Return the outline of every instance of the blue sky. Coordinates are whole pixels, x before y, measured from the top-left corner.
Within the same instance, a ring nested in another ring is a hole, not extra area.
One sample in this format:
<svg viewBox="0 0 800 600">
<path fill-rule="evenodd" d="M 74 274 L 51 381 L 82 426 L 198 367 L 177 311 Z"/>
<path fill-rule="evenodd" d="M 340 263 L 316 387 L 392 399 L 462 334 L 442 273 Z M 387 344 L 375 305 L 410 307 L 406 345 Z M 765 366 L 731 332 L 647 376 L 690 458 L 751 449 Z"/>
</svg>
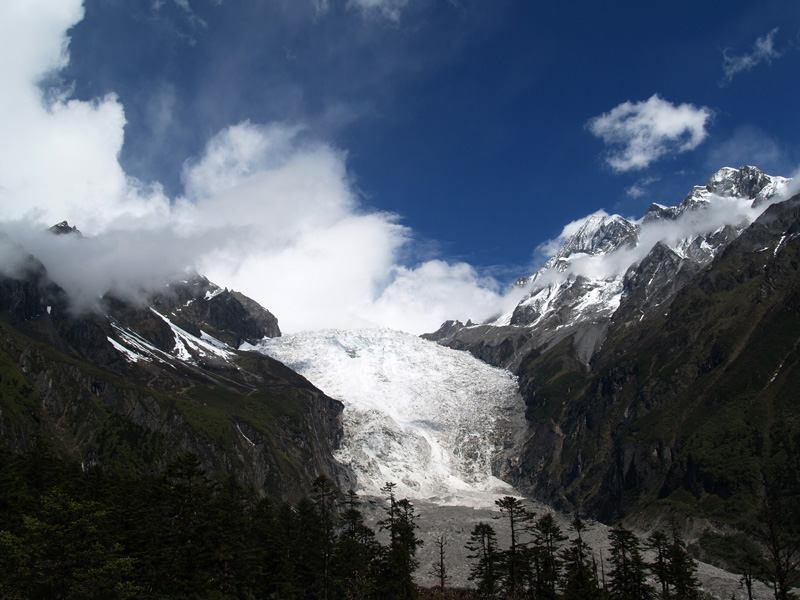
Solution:
<svg viewBox="0 0 800 600">
<path fill-rule="evenodd" d="M 201 267 L 222 284 L 249 292 L 295 329 L 378 323 L 419 332 L 447 317 L 479 319 L 498 309 L 508 284 L 538 265 L 537 246 L 559 236 L 565 225 L 600 209 L 640 218 L 651 202 L 673 205 L 720 167 L 754 164 L 773 174 L 791 176 L 800 164 L 800 120 L 797 109 L 797 74 L 800 70 L 800 6 L 795 2 L 539 2 L 519 0 L 153 0 L 134 3 L 112 0 L 31 0 L 36 12 L 5 6 L 7 57 L 0 65 L 21 90 L 3 107 L 5 156 L 26 166 L 0 168 L 0 196 L 5 220 L 46 221 L 60 215 L 112 245 L 112 232 L 148 231 L 154 252 L 180 256 L 170 268 Z M 45 159 L 35 146 L 56 139 L 64 154 Z M 330 307 L 322 313 L 297 297 L 318 293 Z M 184 240 L 180 250 L 160 240 L 168 235 Z M 32 107 L 34 82 L 45 111 Z M 262 240 L 250 247 L 235 237 Z M 10 141 L 26 136 L 25 149 Z"/>
</svg>

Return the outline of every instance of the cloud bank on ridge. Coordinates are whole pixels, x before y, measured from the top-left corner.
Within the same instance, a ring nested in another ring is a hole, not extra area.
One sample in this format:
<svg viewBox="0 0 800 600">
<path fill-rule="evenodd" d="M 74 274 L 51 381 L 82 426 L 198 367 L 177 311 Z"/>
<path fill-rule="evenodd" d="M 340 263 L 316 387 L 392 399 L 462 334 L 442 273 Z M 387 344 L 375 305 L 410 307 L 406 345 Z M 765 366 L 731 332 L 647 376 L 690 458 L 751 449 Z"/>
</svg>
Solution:
<svg viewBox="0 0 800 600">
<path fill-rule="evenodd" d="M 125 109 L 113 94 L 87 103 L 70 98 L 70 90 L 42 90 L 38 82 L 68 64 L 68 29 L 83 18 L 81 0 L 34 0 L 0 6 L 0 66 L 5 85 L 0 108 L 0 228 L 44 262 L 54 280 L 67 290 L 78 308 L 96 307 L 100 296 L 110 291 L 132 299 L 196 269 L 217 283 L 247 293 L 275 313 L 287 332 L 319 327 L 386 326 L 418 333 L 434 329 L 447 318 L 482 320 L 497 311 L 503 297 L 497 282 L 464 263 L 451 264 L 429 256 L 417 257 L 413 232 L 394 214 L 371 210 L 362 203 L 347 167 L 345 152 L 317 139 L 300 124 L 258 124 L 245 121 L 219 131 L 208 142 L 202 155 L 186 161 L 183 172 L 184 194 L 169 199 L 158 184 L 140 181 L 127 175 L 117 161 L 124 139 Z M 86 238 L 44 235 L 43 228 L 66 219 L 86 233 Z M 360 2 L 361 9 L 397 10 L 403 2 Z"/>
</svg>

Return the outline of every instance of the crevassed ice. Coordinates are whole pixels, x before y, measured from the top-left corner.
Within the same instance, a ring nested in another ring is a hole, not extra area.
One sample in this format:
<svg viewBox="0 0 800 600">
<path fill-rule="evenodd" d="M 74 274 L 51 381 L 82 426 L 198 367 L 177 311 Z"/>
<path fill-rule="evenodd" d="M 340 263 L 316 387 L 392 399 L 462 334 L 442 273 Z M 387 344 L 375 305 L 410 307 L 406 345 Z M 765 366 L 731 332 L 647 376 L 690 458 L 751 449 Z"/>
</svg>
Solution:
<svg viewBox="0 0 800 600">
<path fill-rule="evenodd" d="M 383 329 L 349 331 L 335 330 L 308 332 L 262 340 L 255 349 L 283 362 L 304 376 L 330 396 L 344 402 L 344 439 L 336 457 L 355 471 L 360 493 L 376 494 L 387 481 L 397 483 L 397 494 L 410 498 L 455 505 L 488 506 L 500 495 L 514 493 L 513 489 L 492 475 L 492 463 L 504 449 L 509 450 L 517 443 L 524 423 L 524 405 L 519 395 L 515 377 L 506 371 L 488 366 L 467 353 L 452 350 L 409 334 Z"/>
</svg>

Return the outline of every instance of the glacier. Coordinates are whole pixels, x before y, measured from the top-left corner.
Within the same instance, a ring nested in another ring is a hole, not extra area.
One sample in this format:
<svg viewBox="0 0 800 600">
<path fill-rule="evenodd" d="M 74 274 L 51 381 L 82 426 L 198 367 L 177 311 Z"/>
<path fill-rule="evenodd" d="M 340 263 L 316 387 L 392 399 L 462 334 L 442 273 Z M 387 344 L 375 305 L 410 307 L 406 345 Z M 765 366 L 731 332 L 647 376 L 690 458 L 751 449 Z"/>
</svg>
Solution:
<svg viewBox="0 0 800 600">
<path fill-rule="evenodd" d="M 399 496 L 444 505 L 490 507 L 499 496 L 518 493 L 499 478 L 510 467 L 523 431 L 525 406 L 518 391 L 516 377 L 505 370 L 492 367 L 464 352 L 450 349 L 406 333 L 385 329 L 311 331 L 265 339 L 248 348 L 275 358 L 301 374 L 328 395 L 344 402 L 344 439 L 335 457 L 354 471 L 358 481 L 358 494 L 380 495 L 380 488 L 390 481 L 397 484 L 396 492 Z"/>
</svg>

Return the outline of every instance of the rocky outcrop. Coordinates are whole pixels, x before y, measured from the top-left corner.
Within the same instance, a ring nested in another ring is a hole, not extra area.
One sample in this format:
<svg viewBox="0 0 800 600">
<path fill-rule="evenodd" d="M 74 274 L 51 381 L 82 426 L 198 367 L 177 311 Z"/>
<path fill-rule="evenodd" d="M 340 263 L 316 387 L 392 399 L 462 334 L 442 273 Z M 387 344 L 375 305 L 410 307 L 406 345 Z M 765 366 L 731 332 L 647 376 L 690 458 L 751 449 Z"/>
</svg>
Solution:
<svg viewBox="0 0 800 600">
<path fill-rule="evenodd" d="M 780 494 L 798 494 L 793 473 L 800 472 L 791 425 L 800 417 L 792 389 L 800 374 L 800 270 L 800 196 L 772 206 L 705 268 L 701 270 L 654 311 L 631 321 L 632 308 L 619 307 L 626 319 L 613 320 L 605 344 L 588 367 L 580 363 L 570 341 L 525 359 L 520 368 L 520 385 L 528 407 L 529 433 L 513 483 L 568 510 L 575 510 L 610 523 L 622 517 L 676 511 L 741 525 L 751 516 L 759 497 L 771 490 Z"/>
<path fill-rule="evenodd" d="M 345 487 L 353 487 L 352 475 L 332 457 L 342 438 L 342 404 L 322 393 L 301 376 L 274 360 L 260 354 L 235 350 L 244 342 L 280 334 L 275 317 L 243 295 L 221 289 L 200 277 L 176 283 L 151 297 L 149 306 L 135 306 L 110 297 L 104 303 L 105 314 L 70 314 L 65 294 L 48 279 L 43 265 L 16 247 L 19 256 L 14 268 L 0 275 L 0 382 L 4 389 L 0 403 L 0 441 L 19 453 L 43 446 L 86 467 L 97 464 L 111 470 L 140 472 L 160 469 L 177 456 L 189 452 L 196 454 L 209 475 L 222 479 L 229 476 L 277 498 L 296 498 L 310 490 L 312 480 L 324 473 Z"/>
<path fill-rule="evenodd" d="M 784 424 L 799 418 L 788 386 L 800 365 L 796 356 L 800 335 L 798 262 L 800 225 L 796 198 L 769 206 L 752 225 L 743 216 L 723 226 L 708 207 L 761 206 L 787 190 L 788 181 L 751 167 L 719 170 L 705 186 L 696 186 L 677 207 L 652 206 L 640 223 L 600 214 L 592 215 L 539 272 L 518 282 L 529 291 L 513 312 L 486 324 L 468 326 L 449 322 L 429 338 L 515 372 L 527 407 L 528 434 L 511 481 L 517 486 L 564 509 L 612 522 L 626 515 L 658 515 L 664 510 L 678 510 L 732 522 L 745 517 L 768 487 L 785 485 L 796 476 L 775 475 L 782 459 L 771 450 L 776 443 L 795 449 Z M 607 265 L 623 265 L 622 270 L 610 271 Z M 795 459 L 789 471 L 800 472 Z"/>
</svg>

